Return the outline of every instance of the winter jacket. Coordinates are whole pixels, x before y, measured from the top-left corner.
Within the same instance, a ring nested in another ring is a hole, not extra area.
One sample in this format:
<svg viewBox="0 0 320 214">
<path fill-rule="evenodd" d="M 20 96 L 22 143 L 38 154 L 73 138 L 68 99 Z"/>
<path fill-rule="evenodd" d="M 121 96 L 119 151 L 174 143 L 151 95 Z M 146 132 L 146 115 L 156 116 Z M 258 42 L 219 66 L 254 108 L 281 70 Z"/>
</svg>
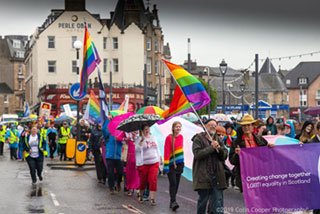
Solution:
<svg viewBox="0 0 320 214">
<path fill-rule="evenodd" d="M 103 130 L 104 133 L 103 134 L 105 139 L 106 153 L 106 159 L 116 159 L 120 160 L 121 158 L 122 145 L 123 145 L 121 141 L 117 141 L 114 136 L 111 135 L 108 129 L 107 130 Z"/>
<path fill-rule="evenodd" d="M 292 122 L 288 121 L 288 122 L 285 123 L 289 125 L 290 125 L 291 129 L 291 130 L 290 134 L 285 134 L 285 136 L 293 138 L 295 138 L 296 134 L 295 136 L 295 128 Z"/>
<path fill-rule="evenodd" d="M 277 128 L 275 124 L 274 125 L 274 121 L 273 117 L 269 116 L 266 122 L 266 129 L 270 130 L 272 135 L 276 135 L 277 133 Z M 272 118 L 272 122 L 270 125 L 268 122 L 270 118 Z"/>
<path fill-rule="evenodd" d="M 89 151 L 95 151 L 100 150 L 100 139 L 102 135 L 102 130 L 100 130 L 96 128 L 94 128 L 91 133 L 91 134 L 89 142 Z"/>
<path fill-rule="evenodd" d="M 235 175 L 236 179 L 236 186 L 238 186 L 242 192 L 242 186 L 240 170 L 240 164 L 239 155 L 235 153 L 235 149 L 237 148 L 238 144 L 240 148 L 246 148 L 246 144 L 244 140 L 238 138 L 234 141 L 233 141 L 230 149 L 229 158 L 230 163 L 236 167 L 235 169 L 236 171 Z M 262 141 L 257 138 L 256 135 L 253 134 L 254 139 L 258 147 L 267 145 L 267 143 L 266 141 Z"/>
<path fill-rule="evenodd" d="M 193 186 L 194 190 L 207 189 L 213 189 L 212 179 L 213 180 L 212 176 L 216 175 L 217 181 L 217 189 L 223 189 L 227 188 L 224 167 L 224 163 L 227 158 L 227 151 L 223 143 L 218 141 L 220 145 L 219 153 L 211 146 L 211 142 L 205 137 L 205 132 L 194 135 L 192 139 L 193 143 L 192 148 L 194 156 L 193 163 Z M 212 168 L 210 169 L 210 163 Z"/>
<path fill-rule="evenodd" d="M 38 158 L 39 160 L 43 160 L 44 156 L 45 156 L 49 153 L 46 150 L 46 141 L 43 141 L 40 134 L 38 132 L 37 136 L 39 141 L 39 156 Z M 25 136 L 25 140 L 22 142 L 24 142 L 23 145 L 23 151 L 26 151 L 26 153 L 25 157 L 29 156 L 30 146 L 29 144 L 30 134 L 29 134 Z M 42 150 L 44 151 L 40 151 L 40 148 L 44 149 Z"/>
</svg>

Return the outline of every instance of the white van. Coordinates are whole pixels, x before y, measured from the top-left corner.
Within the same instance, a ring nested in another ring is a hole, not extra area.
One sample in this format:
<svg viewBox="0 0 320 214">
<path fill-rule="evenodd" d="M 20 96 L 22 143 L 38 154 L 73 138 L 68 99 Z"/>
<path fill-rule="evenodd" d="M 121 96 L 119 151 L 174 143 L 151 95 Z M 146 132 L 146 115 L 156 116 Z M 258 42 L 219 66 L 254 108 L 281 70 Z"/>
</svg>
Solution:
<svg viewBox="0 0 320 214">
<path fill-rule="evenodd" d="M 0 116 L 0 122 L 13 121 L 18 121 L 18 115 L 16 114 L 2 114 L 4 115 Z"/>
</svg>

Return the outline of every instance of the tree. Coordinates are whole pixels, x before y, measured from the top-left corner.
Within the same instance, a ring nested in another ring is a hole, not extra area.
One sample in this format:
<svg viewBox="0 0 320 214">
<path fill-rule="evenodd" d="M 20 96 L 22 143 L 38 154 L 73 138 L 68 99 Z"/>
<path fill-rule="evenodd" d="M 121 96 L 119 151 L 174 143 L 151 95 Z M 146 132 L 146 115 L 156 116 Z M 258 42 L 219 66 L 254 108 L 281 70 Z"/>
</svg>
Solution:
<svg viewBox="0 0 320 214">
<path fill-rule="evenodd" d="M 210 88 L 210 99 L 211 97 L 210 107 L 211 111 L 216 109 L 217 101 L 217 95 L 216 90 L 211 87 Z M 208 107 L 206 106 L 202 108 L 197 111 L 199 115 L 203 115 L 208 114 Z M 204 80 L 201 78 L 198 79 L 204 87 L 207 92 L 208 90 L 208 83 Z"/>
</svg>

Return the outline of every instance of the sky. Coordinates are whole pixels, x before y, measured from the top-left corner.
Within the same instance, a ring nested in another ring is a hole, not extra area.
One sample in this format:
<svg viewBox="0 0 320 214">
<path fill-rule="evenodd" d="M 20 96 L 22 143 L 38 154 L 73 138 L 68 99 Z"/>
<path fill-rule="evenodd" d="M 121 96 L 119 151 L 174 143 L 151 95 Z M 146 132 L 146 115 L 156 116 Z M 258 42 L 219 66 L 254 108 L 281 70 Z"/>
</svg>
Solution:
<svg viewBox="0 0 320 214">
<path fill-rule="evenodd" d="M 217 67 L 223 58 L 230 67 L 237 69 L 246 69 L 253 61 L 256 53 L 260 59 L 298 55 L 297 57 L 289 59 L 271 60 L 276 69 L 293 69 L 300 61 L 320 61 L 320 53 L 307 56 L 299 56 L 308 53 L 320 51 L 320 14 L 318 10 L 320 6 L 320 0 L 196 0 L 150 0 L 151 5 L 158 4 L 160 22 L 164 35 L 165 43 L 169 42 L 173 63 L 182 64 L 187 58 L 188 50 L 187 39 L 191 38 L 191 59 L 196 61 L 200 65 Z M 15 34 L 30 35 L 35 31 L 36 27 L 41 25 L 49 14 L 51 9 L 64 9 L 64 0 L 0 0 L 0 35 L 10 35 Z M 92 13 L 99 13 L 102 18 L 109 18 L 109 12 L 115 8 L 117 0 L 87 0 L 86 6 L 88 11 Z M 262 61 L 259 61 L 259 66 L 262 67 Z"/>
</svg>

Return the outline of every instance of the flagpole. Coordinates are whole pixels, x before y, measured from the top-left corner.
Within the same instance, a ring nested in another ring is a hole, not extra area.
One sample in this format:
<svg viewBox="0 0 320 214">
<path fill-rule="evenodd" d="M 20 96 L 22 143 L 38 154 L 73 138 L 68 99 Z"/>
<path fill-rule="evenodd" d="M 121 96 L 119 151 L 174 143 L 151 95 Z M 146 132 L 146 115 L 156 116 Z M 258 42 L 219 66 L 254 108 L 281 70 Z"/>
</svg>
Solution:
<svg viewBox="0 0 320 214">
<path fill-rule="evenodd" d="M 212 142 L 213 140 L 211 136 L 206 128 L 198 114 L 191 103 L 190 103 L 188 99 L 186 99 L 190 105 L 197 117 L 205 131 L 209 137 Z M 172 76 L 176 83 L 179 87 L 184 96 L 187 98 L 187 97 L 184 93 L 182 89 L 178 83 L 176 79 L 172 74 L 172 72 L 169 72 L 171 76 Z M 163 63 L 168 67 L 164 62 L 163 60 L 162 63 Z M 210 106 L 210 103 L 209 104 Z"/>
</svg>

